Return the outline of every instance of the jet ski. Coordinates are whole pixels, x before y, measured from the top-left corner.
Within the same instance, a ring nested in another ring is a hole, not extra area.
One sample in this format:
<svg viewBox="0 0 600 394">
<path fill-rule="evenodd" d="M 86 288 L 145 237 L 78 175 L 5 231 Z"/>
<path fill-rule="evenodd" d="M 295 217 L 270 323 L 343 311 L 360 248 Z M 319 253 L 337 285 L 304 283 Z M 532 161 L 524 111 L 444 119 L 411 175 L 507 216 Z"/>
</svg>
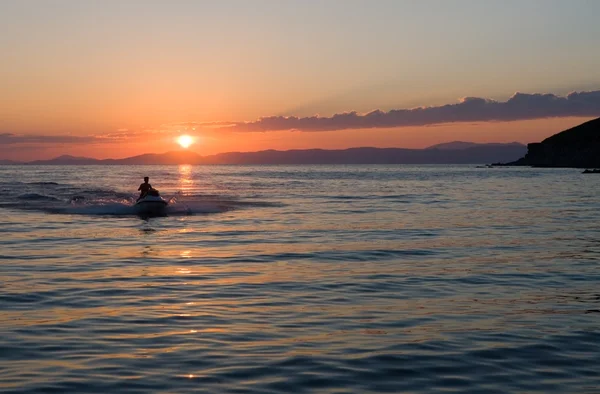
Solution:
<svg viewBox="0 0 600 394">
<path fill-rule="evenodd" d="M 143 197 L 136 202 L 134 206 L 138 214 L 147 215 L 151 215 L 156 216 L 165 215 L 168 202 L 161 197 L 157 189 L 150 189 Z"/>
</svg>

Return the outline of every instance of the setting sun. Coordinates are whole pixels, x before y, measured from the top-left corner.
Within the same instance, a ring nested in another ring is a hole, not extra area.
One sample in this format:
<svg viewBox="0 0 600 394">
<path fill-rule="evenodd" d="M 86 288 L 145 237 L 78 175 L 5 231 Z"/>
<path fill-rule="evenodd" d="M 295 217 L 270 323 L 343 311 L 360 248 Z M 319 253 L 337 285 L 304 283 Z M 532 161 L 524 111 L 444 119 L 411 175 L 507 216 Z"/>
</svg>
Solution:
<svg viewBox="0 0 600 394">
<path fill-rule="evenodd" d="M 187 148 L 194 143 L 194 139 L 191 136 L 187 135 L 182 135 L 178 137 L 176 141 L 182 148 Z"/>
</svg>

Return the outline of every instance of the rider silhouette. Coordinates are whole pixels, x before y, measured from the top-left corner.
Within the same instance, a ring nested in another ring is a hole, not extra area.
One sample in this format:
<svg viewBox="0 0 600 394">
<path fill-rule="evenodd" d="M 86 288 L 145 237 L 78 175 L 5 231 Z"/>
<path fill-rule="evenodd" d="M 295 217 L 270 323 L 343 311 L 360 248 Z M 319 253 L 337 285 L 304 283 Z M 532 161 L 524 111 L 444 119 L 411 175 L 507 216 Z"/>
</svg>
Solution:
<svg viewBox="0 0 600 394">
<path fill-rule="evenodd" d="M 147 183 L 149 182 L 149 177 L 144 177 L 144 183 L 141 184 L 138 189 L 141 193 L 137 200 L 138 201 L 144 197 L 145 197 L 149 190 L 153 189 L 152 188 L 151 184 Z"/>
</svg>

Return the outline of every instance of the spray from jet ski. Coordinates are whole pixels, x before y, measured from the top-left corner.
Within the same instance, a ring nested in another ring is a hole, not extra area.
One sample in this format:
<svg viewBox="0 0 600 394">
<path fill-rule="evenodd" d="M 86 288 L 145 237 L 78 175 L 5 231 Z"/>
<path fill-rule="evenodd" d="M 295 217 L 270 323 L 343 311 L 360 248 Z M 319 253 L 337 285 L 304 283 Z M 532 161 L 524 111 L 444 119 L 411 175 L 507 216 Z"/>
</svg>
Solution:
<svg viewBox="0 0 600 394">
<path fill-rule="evenodd" d="M 129 216 L 154 217 L 173 217 L 193 215 L 209 215 L 222 213 L 233 210 L 259 208 L 271 206 L 269 201 L 243 200 L 231 195 L 202 193 L 190 193 L 183 190 L 170 189 L 162 198 L 160 191 L 157 198 L 152 198 L 154 203 L 150 202 L 151 198 L 136 201 L 138 196 L 132 195 L 131 191 L 82 185 L 60 182 L 16 182 L 4 183 L 0 182 L 0 208 L 27 211 L 35 211 L 53 214 L 124 217 Z M 159 203 L 162 199 L 166 203 Z"/>
</svg>

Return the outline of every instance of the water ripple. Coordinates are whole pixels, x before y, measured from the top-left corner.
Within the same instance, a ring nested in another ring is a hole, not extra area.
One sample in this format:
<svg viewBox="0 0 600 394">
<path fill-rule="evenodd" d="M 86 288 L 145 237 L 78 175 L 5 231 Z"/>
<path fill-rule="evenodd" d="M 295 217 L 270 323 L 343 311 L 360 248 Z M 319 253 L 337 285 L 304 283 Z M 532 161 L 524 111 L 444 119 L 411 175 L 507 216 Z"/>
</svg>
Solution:
<svg viewBox="0 0 600 394">
<path fill-rule="evenodd" d="M 0 356 L 0 391 L 9 393 L 204 392 L 260 393 L 433 392 L 600 392 L 600 290 L 598 225 L 600 201 L 589 187 L 600 187 L 600 178 L 582 186 L 570 170 L 510 169 L 475 169 L 466 167 L 344 166 L 302 167 L 268 166 L 246 167 L 91 167 L 83 179 L 76 167 L 0 167 L 0 279 Z M 165 195 L 174 195 L 197 212 L 144 220 L 114 211 L 131 203 L 131 172 L 150 174 Z M 110 187 L 100 190 L 92 180 L 101 178 Z"/>
</svg>

